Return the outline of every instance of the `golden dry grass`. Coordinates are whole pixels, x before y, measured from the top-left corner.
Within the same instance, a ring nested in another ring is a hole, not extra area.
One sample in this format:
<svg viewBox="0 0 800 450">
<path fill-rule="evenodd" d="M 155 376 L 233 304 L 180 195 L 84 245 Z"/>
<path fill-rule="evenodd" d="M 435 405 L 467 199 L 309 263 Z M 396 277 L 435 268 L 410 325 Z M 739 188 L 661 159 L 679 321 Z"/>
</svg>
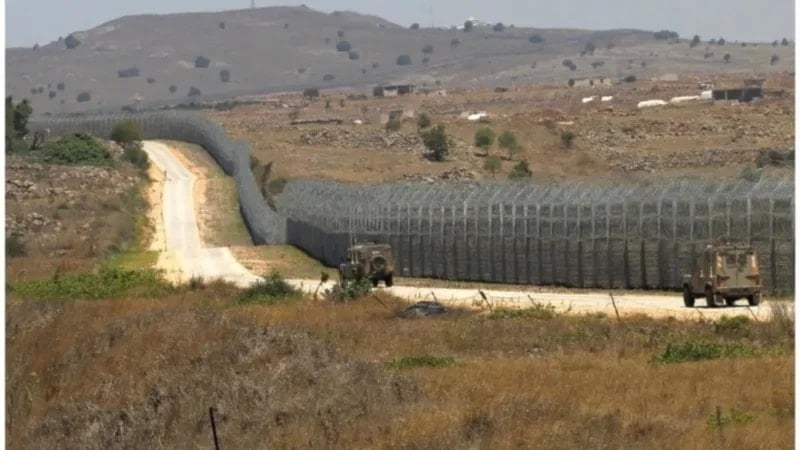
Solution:
<svg viewBox="0 0 800 450">
<path fill-rule="evenodd" d="M 8 432 L 12 442 L 33 444 L 65 439 L 62 419 L 71 427 L 68 443 L 152 442 L 154 435 L 167 447 L 211 445 L 205 409 L 216 404 L 225 418 L 218 423 L 222 444 L 237 449 L 259 444 L 275 447 L 355 448 L 657 448 L 668 449 L 745 448 L 791 448 L 794 428 L 793 338 L 779 325 L 749 323 L 738 329 L 715 329 L 714 324 L 633 318 L 617 321 L 595 317 L 557 317 L 550 319 L 495 319 L 466 312 L 425 319 L 400 319 L 396 314 L 403 302 L 380 294 L 343 305 L 306 301 L 269 307 L 233 305 L 238 290 L 217 284 L 154 301 L 133 300 L 34 303 L 11 299 L 8 308 Z M 768 356 L 670 364 L 653 363 L 668 342 L 734 342 L 770 351 Z M 402 357 L 427 354 L 454 358 L 453 367 L 392 369 L 386 363 Z M 753 416 L 751 422 L 713 426 L 717 406 L 725 413 L 735 408 Z M 122 412 L 129 420 L 114 425 Z M 125 430 L 114 439 L 113 427 Z M 322 399 L 330 412 L 318 408 Z M 254 418 L 271 424 L 252 423 Z"/>
</svg>

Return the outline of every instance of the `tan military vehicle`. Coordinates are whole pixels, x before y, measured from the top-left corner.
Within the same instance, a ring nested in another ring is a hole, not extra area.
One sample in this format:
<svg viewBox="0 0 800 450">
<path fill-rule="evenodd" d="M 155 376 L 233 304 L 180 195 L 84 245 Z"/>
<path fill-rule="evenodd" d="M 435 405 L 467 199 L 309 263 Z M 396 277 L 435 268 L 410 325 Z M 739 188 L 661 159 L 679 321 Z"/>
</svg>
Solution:
<svg viewBox="0 0 800 450">
<path fill-rule="evenodd" d="M 373 286 L 377 287 L 380 281 L 384 281 L 387 287 L 393 286 L 393 278 L 394 266 L 391 246 L 387 244 L 369 243 L 363 243 L 354 245 L 347 249 L 347 253 L 339 267 L 339 271 L 340 281 L 353 280 L 368 279 L 372 282 Z"/>
<path fill-rule="evenodd" d="M 726 305 L 733 306 L 736 300 L 746 298 L 750 306 L 757 306 L 761 300 L 762 283 L 757 252 L 752 246 L 747 245 L 733 244 L 727 241 L 721 241 L 714 245 L 708 245 L 702 254 L 698 259 L 695 272 L 690 275 L 684 275 L 683 283 L 684 293 L 684 303 L 686 307 L 693 307 L 696 298 L 705 298 L 708 306 L 712 308 Z"/>
</svg>

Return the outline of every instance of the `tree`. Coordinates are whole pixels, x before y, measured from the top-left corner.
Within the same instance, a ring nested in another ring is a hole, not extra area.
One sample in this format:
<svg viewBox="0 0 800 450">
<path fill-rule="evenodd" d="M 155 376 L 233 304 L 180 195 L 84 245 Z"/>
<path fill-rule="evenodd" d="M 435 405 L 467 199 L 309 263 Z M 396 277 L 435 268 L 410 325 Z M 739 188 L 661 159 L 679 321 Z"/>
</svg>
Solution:
<svg viewBox="0 0 800 450">
<path fill-rule="evenodd" d="M 493 26 L 493 31 L 496 32 L 503 32 L 505 29 L 505 27 L 503 23 L 501 22 L 499 22 Z"/>
<path fill-rule="evenodd" d="M 126 144 L 131 142 L 142 141 L 143 139 L 143 131 L 140 123 L 133 120 L 122 120 L 124 121 L 117 122 L 112 129 L 110 136 L 111 140 L 120 144 Z"/>
<path fill-rule="evenodd" d="M 784 37 L 781 42 L 781 45 L 784 46 L 788 46 L 789 44 L 789 43 L 788 39 Z"/>
<path fill-rule="evenodd" d="M 777 47 L 778 45 L 778 40 L 774 40 L 772 44 L 773 47 Z"/>
<path fill-rule="evenodd" d="M 484 150 L 488 153 L 488 149 L 493 145 L 495 138 L 495 132 L 491 128 L 487 127 L 482 127 L 476 131 L 475 136 L 475 146 Z"/>
<path fill-rule="evenodd" d="M 433 52 L 433 46 L 429 44 L 423 47 L 422 52 L 425 54 L 432 54 Z"/>
<path fill-rule="evenodd" d="M 226 83 L 230 81 L 230 74 L 229 70 L 225 69 L 224 69 L 220 71 L 220 78 L 223 83 Z"/>
<path fill-rule="evenodd" d="M 197 56 L 195 60 L 195 68 L 208 68 L 210 64 L 210 60 L 207 58 L 203 56 Z"/>
<path fill-rule="evenodd" d="M 527 160 L 522 160 L 517 164 L 513 167 L 509 175 L 509 179 L 520 179 L 529 178 L 533 175 L 529 167 Z"/>
<path fill-rule="evenodd" d="M 530 43 L 534 44 L 541 43 L 545 42 L 544 38 L 542 38 L 539 34 L 535 33 L 534 32 L 528 39 Z"/>
<path fill-rule="evenodd" d="M 80 103 L 87 102 L 91 100 L 91 96 L 90 92 L 85 91 L 80 93 L 79 93 L 77 97 L 76 96 L 76 101 Z"/>
<path fill-rule="evenodd" d="M 431 120 L 429 116 L 425 113 L 421 113 L 417 119 L 417 124 L 419 129 L 423 129 L 428 128 L 431 124 Z"/>
<path fill-rule="evenodd" d="M 451 48 L 455 48 L 459 47 L 460 43 L 460 40 L 456 38 L 453 38 L 450 43 L 450 46 Z"/>
<path fill-rule="evenodd" d="M 342 40 L 344 41 L 339 41 L 336 46 L 337 51 L 342 52 L 349 52 L 351 49 L 351 44 L 347 41 Z"/>
<path fill-rule="evenodd" d="M 699 35 L 694 35 L 694 36 L 691 42 L 690 43 L 690 48 L 693 48 L 700 44 L 700 39 Z"/>
<path fill-rule="evenodd" d="M 779 56 L 774 54 L 771 56 L 770 63 L 771 65 L 775 65 L 779 60 Z"/>
<path fill-rule="evenodd" d="M 67 49 L 73 49 L 78 47 L 81 43 L 81 41 L 77 39 L 74 35 L 70 34 L 64 41 L 65 44 Z"/>
<path fill-rule="evenodd" d="M 410 29 L 414 30 L 418 30 L 420 27 L 418 23 L 413 23 L 410 27 Z"/>
<path fill-rule="evenodd" d="M 595 44 L 591 41 L 586 43 L 583 51 L 587 54 L 593 55 L 595 50 Z"/>
<path fill-rule="evenodd" d="M 668 30 L 662 30 L 654 33 L 654 38 L 658 40 L 663 40 L 678 39 L 679 37 L 678 33 Z"/>
<path fill-rule="evenodd" d="M 574 87 L 575 83 L 575 80 L 571 78 L 568 81 L 568 86 L 570 87 Z"/>
<path fill-rule="evenodd" d="M 717 44 L 721 46 L 724 46 L 726 42 L 725 39 L 720 37 L 717 41 Z"/>
<path fill-rule="evenodd" d="M 433 153 L 433 159 L 437 161 L 442 161 L 449 151 L 449 142 L 446 134 L 444 125 L 440 124 L 421 134 L 422 135 L 423 142 L 427 149 Z"/>
<path fill-rule="evenodd" d="M 731 55 L 728 53 L 726 53 L 723 57 L 723 59 L 725 63 L 729 63 L 731 58 Z"/>
<path fill-rule="evenodd" d="M 194 86 L 191 86 L 187 94 L 188 97 L 193 99 L 194 98 L 202 95 L 202 91 Z"/>
<path fill-rule="evenodd" d="M 513 155 L 517 153 L 521 148 L 516 136 L 513 132 L 507 130 L 502 133 L 498 138 L 498 143 L 500 147 L 507 150 L 509 160 L 513 159 Z"/>
<path fill-rule="evenodd" d="M 464 22 L 464 32 L 471 32 L 473 28 L 474 24 L 470 21 L 469 20 Z"/>
<path fill-rule="evenodd" d="M 308 100 L 312 100 L 319 97 L 320 93 L 319 94 L 319 89 L 315 88 L 308 88 L 303 91 L 303 96 L 307 98 Z"/>
<path fill-rule="evenodd" d="M 623 80 L 624 82 L 631 83 L 636 81 L 637 79 L 638 78 L 634 75 L 629 75 L 623 78 Z"/>
<path fill-rule="evenodd" d="M 396 64 L 399 66 L 404 66 L 411 65 L 412 63 L 411 57 L 408 55 L 399 55 L 396 60 Z"/>
<path fill-rule="evenodd" d="M 219 24 L 219 28 L 224 30 L 226 27 L 226 25 L 224 21 L 220 21 Z"/>
<path fill-rule="evenodd" d="M 562 130 L 560 137 L 561 137 L 562 145 L 563 147 L 568 149 L 572 147 L 573 142 L 576 136 L 574 132 L 567 130 L 563 131 Z"/>
<path fill-rule="evenodd" d="M 490 156 L 485 159 L 483 168 L 492 174 L 492 177 L 494 177 L 496 173 L 500 170 L 502 166 L 502 162 L 500 158 L 496 156 Z"/>
</svg>

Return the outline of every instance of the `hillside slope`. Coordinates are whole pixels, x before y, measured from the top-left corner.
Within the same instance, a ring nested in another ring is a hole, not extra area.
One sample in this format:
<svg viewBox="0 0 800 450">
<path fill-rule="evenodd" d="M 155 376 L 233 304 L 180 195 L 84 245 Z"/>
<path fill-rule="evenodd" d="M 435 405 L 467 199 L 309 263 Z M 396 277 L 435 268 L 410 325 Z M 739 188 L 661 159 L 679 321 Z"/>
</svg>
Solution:
<svg viewBox="0 0 800 450">
<path fill-rule="evenodd" d="M 68 37 L 34 49 L 7 49 L 7 93 L 16 97 L 31 97 L 35 111 L 57 113 L 103 108 L 117 110 L 124 105 L 186 102 L 192 86 L 200 90 L 197 99 L 315 87 L 366 87 L 386 80 L 412 79 L 419 83 L 442 83 L 447 86 L 465 86 L 536 82 L 564 84 L 567 80 L 591 75 L 617 77 L 632 74 L 642 77 L 669 72 L 757 72 L 793 70 L 793 47 L 785 46 L 700 45 L 690 49 L 687 41 L 656 40 L 652 32 L 632 30 L 595 31 L 575 30 L 539 30 L 507 27 L 500 33 L 486 27 L 476 27 L 472 32 L 438 29 L 410 30 L 377 17 L 345 12 L 327 14 L 304 7 L 274 7 L 233 11 L 124 17 L 72 35 L 80 45 Z M 350 42 L 354 55 L 336 50 L 341 40 Z M 595 44 L 595 54 L 580 56 L 587 43 Z M 208 58 L 208 68 L 195 68 L 197 57 Z M 399 55 L 409 55 L 411 65 L 397 66 Z M 545 42 L 531 43 L 528 39 L 536 32 Z M 571 58 L 577 67 L 573 71 L 561 63 Z M 89 101 L 78 102 L 79 93 L 90 93 Z M 777 63 L 769 64 L 773 53 L 779 56 Z M 722 60 L 725 53 L 732 55 L 728 64 Z M 223 81 L 222 70 L 229 72 L 229 80 Z"/>
</svg>

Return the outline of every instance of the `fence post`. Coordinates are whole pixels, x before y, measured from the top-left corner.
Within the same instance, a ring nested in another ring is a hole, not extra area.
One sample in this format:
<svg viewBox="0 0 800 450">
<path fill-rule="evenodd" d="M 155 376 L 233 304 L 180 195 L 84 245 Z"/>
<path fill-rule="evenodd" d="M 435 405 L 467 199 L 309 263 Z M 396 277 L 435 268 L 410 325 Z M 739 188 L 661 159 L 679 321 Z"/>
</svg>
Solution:
<svg viewBox="0 0 800 450">
<path fill-rule="evenodd" d="M 563 280 L 564 284 L 569 285 L 570 274 L 569 273 L 569 262 L 568 260 L 570 256 L 569 252 L 568 213 L 569 207 L 567 203 L 562 206 L 564 221 L 563 226 L 562 245 L 564 253 L 564 264 L 563 271 L 564 269 Z"/>
<path fill-rule="evenodd" d="M 445 245 L 445 238 L 444 234 L 445 228 L 445 207 L 441 205 L 440 218 L 440 249 L 441 254 L 443 278 L 449 279 L 449 270 L 448 272 L 449 265 L 448 256 L 446 252 Z"/>
<path fill-rule="evenodd" d="M 456 232 L 456 210 L 455 206 L 451 206 L 450 210 L 451 212 L 451 231 L 450 235 L 452 238 L 452 264 L 451 264 L 453 275 L 452 279 L 460 279 L 459 272 L 459 267 L 460 269 L 458 254 Z"/>
<path fill-rule="evenodd" d="M 729 239 L 731 236 L 732 221 L 731 212 L 731 199 L 728 195 L 728 197 L 726 197 L 726 235 Z"/>
<path fill-rule="evenodd" d="M 746 200 L 746 211 L 747 229 L 748 245 L 752 245 L 752 199 L 750 194 L 748 194 Z M 791 215 L 794 217 L 794 214 Z"/>
<path fill-rule="evenodd" d="M 598 272 L 597 250 L 596 233 L 596 203 L 592 203 L 591 210 L 591 228 L 592 262 L 592 287 L 597 287 L 599 283 Z"/>
<path fill-rule="evenodd" d="M 513 270 L 514 274 L 513 278 L 515 283 L 519 283 L 519 269 L 518 264 L 519 259 L 518 250 L 518 237 L 516 232 L 517 210 L 517 206 L 516 201 L 512 206 L 512 227 L 513 249 Z"/>
<path fill-rule="evenodd" d="M 639 227 L 641 239 L 640 242 L 640 262 L 641 276 L 642 288 L 648 288 L 648 283 L 646 257 L 646 242 L 644 229 L 644 225 L 643 204 L 641 199 L 639 202 Z"/>
<path fill-rule="evenodd" d="M 606 249 L 607 271 L 609 289 L 613 289 L 614 285 L 612 254 L 610 242 L 610 204 L 607 200 L 605 207 L 606 211 Z"/>
<path fill-rule="evenodd" d="M 524 224 L 525 246 L 525 260 L 526 282 L 528 284 L 532 284 L 532 276 L 530 268 L 530 245 L 529 222 L 529 206 L 527 203 L 523 206 Z"/>
<path fill-rule="evenodd" d="M 577 283 L 578 287 L 582 288 L 584 287 L 583 270 L 583 254 L 582 231 L 581 215 L 582 209 L 583 204 L 577 204 L 577 219 L 576 228 L 577 256 L 576 260 L 577 266 Z"/>
<path fill-rule="evenodd" d="M 679 269 L 679 244 L 677 238 L 677 199 L 673 198 L 672 204 L 673 220 L 672 239 L 673 237 L 673 274 L 672 287 L 676 287 L 680 286 Z"/>
<path fill-rule="evenodd" d="M 627 204 L 625 199 L 623 199 L 622 204 L 622 223 L 623 233 L 622 231 L 623 239 L 623 249 L 624 283 L 624 287 L 630 289 L 632 284 L 630 278 L 630 264 L 628 250 L 629 252 L 627 229 Z"/>
<path fill-rule="evenodd" d="M 479 220 L 480 205 L 476 203 L 475 208 L 474 220 L 475 238 L 475 243 L 477 266 L 477 276 L 478 281 L 482 280 L 483 276 L 483 264 L 481 261 L 481 254 L 480 243 L 482 240 L 480 234 Z"/>
<path fill-rule="evenodd" d="M 710 197 L 708 200 L 708 232 L 709 242 L 713 242 L 714 240 L 713 225 L 713 201 Z"/>
<path fill-rule="evenodd" d="M 428 248 L 430 255 L 429 261 L 427 261 L 431 268 L 431 273 L 427 275 L 436 275 L 436 270 L 435 263 L 436 259 L 435 253 L 433 229 L 432 216 L 432 209 L 430 205 L 428 205 L 428 210 L 429 214 L 428 221 L 429 221 L 428 234 L 429 239 L 428 242 Z M 423 260 L 422 269 L 422 271 L 424 274 L 426 266 Z M 423 249 L 423 259 L 425 258 L 425 252 Z M 419 234 L 422 235 L 421 229 Z"/>
<path fill-rule="evenodd" d="M 497 254 L 496 252 L 493 259 L 494 263 L 493 266 L 497 268 L 498 262 L 502 269 L 502 278 L 498 277 L 498 273 L 493 273 L 493 281 L 497 282 L 502 280 L 504 283 L 506 280 L 507 270 L 506 263 L 504 225 L 504 203 L 499 203 L 499 226 L 500 258 L 497 258 Z"/>
<path fill-rule="evenodd" d="M 777 286 L 777 272 L 776 249 L 774 227 L 774 199 L 770 197 L 769 204 L 769 223 L 770 245 L 770 264 L 771 292 L 775 294 Z"/>
<path fill-rule="evenodd" d="M 537 270 L 539 273 L 539 285 L 543 284 L 542 254 L 541 221 L 541 206 L 538 202 L 536 205 L 536 215 L 537 237 L 538 244 L 537 247 L 537 260 L 538 258 Z"/>
<path fill-rule="evenodd" d="M 494 281 L 494 252 L 493 237 L 492 224 L 493 206 L 491 201 L 488 206 L 488 232 L 489 254 L 489 261 L 491 273 L 490 278 L 492 279 L 486 281 Z M 483 276 L 483 272 L 481 275 Z"/>
<path fill-rule="evenodd" d="M 466 275 L 465 279 L 470 279 L 472 274 L 471 269 L 472 269 L 470 249 L 469 242 L 468 219 L 467 220 L 468 212 L 468 200 L 465 200 L 463 204 L 463 219 L 464 241 L 465 258 L 466 269 L 465 273 Z M 477 232 L 475 238 L 477 243 Z"/>
<path fill-rule="evenodd" d="M 407 220 L 406 237 L 408 252 L 408 268 L 409 276 L 413 276 L 413 247 L 411 237 L 411 231 L 410 227 L 411 223 L 411 207 L 410 203 L 406 203 L 406 216 Z"/>
</svg>

